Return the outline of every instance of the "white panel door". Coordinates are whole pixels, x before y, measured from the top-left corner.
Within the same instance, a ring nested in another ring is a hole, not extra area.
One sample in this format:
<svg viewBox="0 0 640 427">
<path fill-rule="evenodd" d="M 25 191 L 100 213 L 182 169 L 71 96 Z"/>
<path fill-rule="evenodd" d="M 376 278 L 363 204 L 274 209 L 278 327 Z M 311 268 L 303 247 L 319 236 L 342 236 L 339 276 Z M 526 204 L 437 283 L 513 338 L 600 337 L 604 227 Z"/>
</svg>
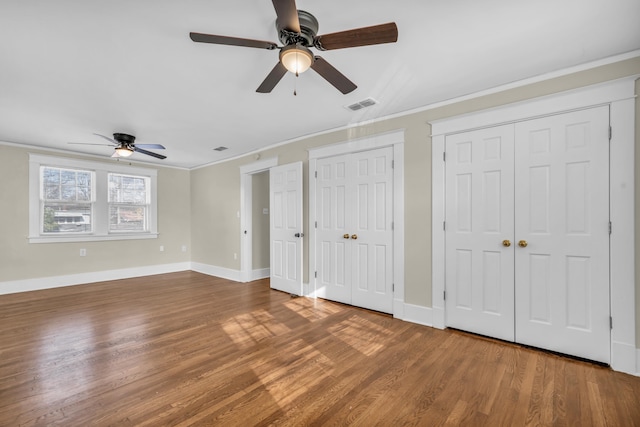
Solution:
<svg viewBox="0 0 640 427">
<path fill-rule="evenodd" d="M 350 155 L 344 155 L 329 158 L 319 159 L 316 164 L 316 217 L 317 221 L 316 234 L 317 279 L 316 292 L 317 296 L 344 303 L 351 304 L 351 235 L 352 226 L 350 200 L 352 191 L 347 172 L 350 167 Z"/>
<path fill-rule="evenodd" d="M 270 282 L 271 288 L 297 295 L 302 295 L 302 241 L 303 233 L 302 210 L 302 161 L 276 167 L 270 168 L 270 209 L 271 275 Z"/>
<path fill-rule="evenodd" d="M 515 217 L 516 221 L 516 238 L 524 247 L 516 244 L 516 341 L 523 343 L 606 363 L 610 362 L 609 281 L 609 140 L 609 112 L 607 106 L 522 122 L 515 125 L 516 145 L 515 169 L 516 189 Z"/>
<path fill-rule="evenodd" d="M 449 136 L 446 140 L 446 254 L 446 296 L 445 300 L 446 322 L 448 326 L 498 338 L 513 341 L 514 337 L 514 248 L 512 242 L 514 231 L 513 125 L 509 125 Z"/>
<path fill-rule="evenodd" d="M 388 313 L 393 313 L 393 172 L 392 168 L 393 158 L 393 148 L 387 147 L 353 154 L 352 181 L 353 194 L 352 199 L 351 249 L 352 281 L 352 304 L 357 306 Z"/>
<path fill-rule="evenodd" d="M 386 313 L 393 312 L 393 209 L 393 149 L 390 147 L 317 160 L 316 197 L 316 208 L 317 228 L 316 232 L 317 280 L 317 296 Z"/>
</svg>

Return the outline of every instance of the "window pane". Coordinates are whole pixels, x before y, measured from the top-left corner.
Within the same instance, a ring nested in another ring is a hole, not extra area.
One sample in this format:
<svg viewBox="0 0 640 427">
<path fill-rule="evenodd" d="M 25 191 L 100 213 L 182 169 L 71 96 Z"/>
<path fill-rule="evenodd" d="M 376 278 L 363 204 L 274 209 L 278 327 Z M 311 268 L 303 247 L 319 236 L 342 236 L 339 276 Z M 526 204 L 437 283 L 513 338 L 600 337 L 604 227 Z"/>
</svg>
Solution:
<svg viewBox="0 0 640 427">
<path fill-rule="evenodd" d="M 91 232 L 91 204 L 85 204 L 49 203 L 45 203 L 43 207 L 44 211 L 43 226 L 42 232 L 46 233 L 74 233 Z"/>
<path fill-rule="evenodd" d="M 81 201 L 92 201 L 92 196 L 91 192 L 92 186 L 92 172 L 78 170 L 44 167 L 42 171 L 42 199 L 48 201 L 64 201 L 68 202 Z"/>
<path fill-rule="evenodd" d="M 148 205 L 148 185 L 149 179 L 146 177 L 133 176 L 116 174 L 109 174 L 109 203 L 120 203 L 144 205 Z"/>
<path fill-rule="evenodd" d="M 109 212 L 109 231 L 147 231 L 147 210 L 146 206 L 111 205 Z"/>
</svg>

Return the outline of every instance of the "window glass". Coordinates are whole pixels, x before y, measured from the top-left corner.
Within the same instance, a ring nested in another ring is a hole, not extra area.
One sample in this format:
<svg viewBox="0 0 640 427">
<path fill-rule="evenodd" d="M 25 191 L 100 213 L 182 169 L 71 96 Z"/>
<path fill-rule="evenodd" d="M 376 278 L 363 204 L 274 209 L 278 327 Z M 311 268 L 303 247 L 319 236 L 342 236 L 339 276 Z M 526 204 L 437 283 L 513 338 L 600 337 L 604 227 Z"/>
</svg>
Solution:
<svg viewBox="0 0 640 427">
<path fill-rule="evenodd" d="M 148 230 L 148 213 L 149 199 L 148 195 L 149 179 L 146 177 L 118 174 L 110 173 L 108 181 L 109 189 L 108 195 L 109 209 L 109 232 L 115 232 L 126 231 L 131 232 Z"/>
<path fill-rule="evenodd" d="M 86 233 L 92 231 L 92 192 L 93 173 L 88 171 L 48 167 L 41 167 L 41 182 L 42 186 L 41 197 L 42 218 L 40 230 L 44 233 Z"/>
</svg>

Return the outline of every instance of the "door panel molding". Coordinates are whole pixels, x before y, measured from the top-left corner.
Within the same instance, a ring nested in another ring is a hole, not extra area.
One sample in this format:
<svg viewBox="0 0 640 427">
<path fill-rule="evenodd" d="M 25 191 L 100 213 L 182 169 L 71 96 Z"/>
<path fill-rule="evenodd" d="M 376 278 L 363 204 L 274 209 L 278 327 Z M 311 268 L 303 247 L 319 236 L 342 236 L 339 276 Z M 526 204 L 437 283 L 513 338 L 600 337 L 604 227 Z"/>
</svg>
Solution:
<svg viewBox="0 0 640 427">
<path fill-rule="evenodd" d="M 404 128 L 392 132 L 374 135 L 342 142 L 309 150 L 309 264 L 309 296 L 315 297 L 320 296 L 316 278 L 314 272 L 321 268 L 317 261 L 315 224 L 316 219 L 316 186 L 310 183 L 314 182 L 318 159 L 328 157 L 385 147 L 393 147 L 394 166 L 393 171 L 393 215 L 394 219 L 393 228 L 393 282 L 394 286 L 393 305 L 393 316 L 400 319 L 404 318 L 404 235 L 405 231 L 404 216 Z"/>
<path fill-rule="evenodd" d="M 445 163 L 443 156 L 445 149 L 445 136 L 453 134 L 496 125 L 516 122 L 544 116 L 602 105 L 610 105 L 610 123 L 613 129 L 611 141 L 610 164 L 616 166 L 610 168 L 609 192 L 610 196 L 610 216 L 612 223 L 612 232 L 610 238 L 610 262 L 611 312 L 613 320 L 611 335 L 611 365 L 614 370 L 635 374 L 640 371 L 636 365 L 635 267 L 634 169 L 635 76 L 531 100 L 477 113 L 432 122 L 432 256 L 432 305 L 433 327 L 445 328 L 445 259 L 444 255 L 445 241 L 444 223 L 445 219 Z"/>
</svg>

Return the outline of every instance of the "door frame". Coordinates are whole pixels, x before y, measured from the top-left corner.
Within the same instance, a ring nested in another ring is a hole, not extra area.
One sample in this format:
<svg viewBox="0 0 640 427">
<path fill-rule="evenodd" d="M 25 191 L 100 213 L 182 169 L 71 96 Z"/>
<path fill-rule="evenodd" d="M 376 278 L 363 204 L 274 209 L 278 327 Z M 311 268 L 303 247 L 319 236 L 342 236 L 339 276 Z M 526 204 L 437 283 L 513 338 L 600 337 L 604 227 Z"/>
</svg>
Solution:
<svg viewBox="0 0 640 427">
<path fill-rule="evenodd" d="M 393 303 L 393 316 L 400 319 L 404 318 L 404 252 L 405 243 L 404 234 L 404 150 L 405 132 L 403 128 L 395 131 L 353 139 L 336 144 L 309 149 L 309 182 L 308 186 L 309 244 L 309 287 L 305 291 L 305 295 L 317 297 L 317 282 L 314 274 L 318 269 L 316 254 L 316 235 L 315 231 L 316 217 L 316 192 L 315 179 L 317 168 L 317 159 L 386 147 L 393 147 L 394 164 L 393 173 L 393 217 L 393 282 L 394 286 Z"/>
<path fill-rule="evenodd" d="M 252 212 L 252 175 L 267 171 L 271 168 L 278 165 L 278 158 L 274 157 L 257 161 L 240 167 L 240 226 L 240 282 L 247 282 L 258 279 L 263 277 L 255 277 L 252 266 L 252 249 L 253 245 L 252 240 L 253 233 Z M 268 273 L 265 277 L 269 277 Z"/>
<path fill-rule="evenodd" d="M 445 281 L 445 233 L 444 229 L 445 211 L 445 162 L 443 157 L 446 135 L 505 124 L 603 105 L 609 105 L 612 131 L 610 142 L 610 166 L 609 186 L 610 216 L 612 231 L 610 238 L 610 281 L 612 328 L 611 333 L 611 367 L 615 370 L 637 375 L 639 370 L 637 365 L 640 354 L 636 349 L 635 277 L 634 186 L 634 161 L 635 81 L 639 76 L 634 76 L 516 103 L 497 108 L 431 122 L 432 156 L 432 300 L 433 326 L 442 329 L 446 328 L 444 299 Z"/>
</svg>

